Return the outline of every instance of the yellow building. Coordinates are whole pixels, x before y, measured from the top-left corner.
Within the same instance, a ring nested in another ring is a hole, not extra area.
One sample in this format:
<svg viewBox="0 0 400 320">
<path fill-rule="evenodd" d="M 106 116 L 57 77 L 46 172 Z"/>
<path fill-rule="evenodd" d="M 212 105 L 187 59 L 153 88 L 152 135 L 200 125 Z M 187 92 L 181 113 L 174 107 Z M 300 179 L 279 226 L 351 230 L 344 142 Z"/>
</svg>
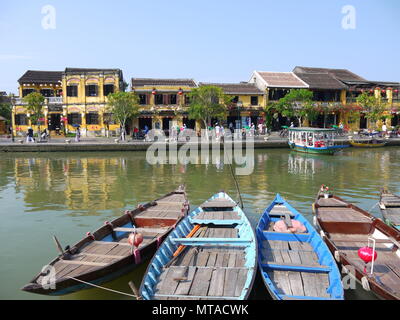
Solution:
<svg viewBox="0 0 400 320">
<path fill-rule="evenodd" d="M 265 114 L 264 110 L 266 106 L 267 98 L 265 93 L 252 83 L 243 82 L 239 83 L 200 83 L 199 86 L 210 85 L 219 87 L 223 90 L 224 94 L 230 96 L 232 103 L 228 107 L 228 113 L 226 121 L 226 125 L 229 126 L 232 122 L 233 128 L 242 128 L 245 126 L 251 126 L 252 123 L 256 126 L 260 123 L 264 123 L 265 119 Z"/>
<path fill-rule="evenodd" d="M 195 129 L 196 126 L 195 121 L 189 119 L 187 111 L 189 100 L 188 94 L 193 88 L 197 87 L 197 83 L 192 79 L 168 79 L 146 78 L 133 78 L 131 81 L 131 88 L 137 95 L 139 99 L 140 111 L 138 118 L 133 120 L 132 126 L 142 130 L 147 126 L 150 129 L 161 129 L 167 132 L 173 126 L 182 126 L 185 124 L 187 128 Z"/>
<path fill-rule="evenodd" d="M 13 100 L 13 115 L 12 119 L 14 134 L 19 135 L 25 134 L 30 126 L 37 130 L 32 124 L 29 113 L 22 98 L 32 92 L 39 92 L 46 98 L 43 110 L 44 118 L 40 120 L 41 129 L 47 128 L 51 135 L 75 132 L 77 127 L 80 126 L 82 135 L 90 136 L 105 135 L 106 130 L 115 131 L 119 130 L 119 125 L 113 123 L 111 114 L 107 114 L 107 94 L 124 89 L 122 70 L 118 69 L 96 69 L 66 68 L 65 71 L 36 71 L 28 70 L 19 80 L 19 97 Z"/>
<path fill-rule="evenodd" d="M 114 132 L 119 130 L 119 125 L 112 120 L 112 115 L 107 112 L 107 95 L 119 91 L 124 91 L 123 75 L 121 69 L 95 69 L 73 68 L 66 68 L 62 75 L 63 101 L 63 117 L 67 119 L 67 131 L 74 131 L 76 126 L 80 125 L 82 134 L 88 136 L 104 136 L 107 130 Z"/>
</svg>

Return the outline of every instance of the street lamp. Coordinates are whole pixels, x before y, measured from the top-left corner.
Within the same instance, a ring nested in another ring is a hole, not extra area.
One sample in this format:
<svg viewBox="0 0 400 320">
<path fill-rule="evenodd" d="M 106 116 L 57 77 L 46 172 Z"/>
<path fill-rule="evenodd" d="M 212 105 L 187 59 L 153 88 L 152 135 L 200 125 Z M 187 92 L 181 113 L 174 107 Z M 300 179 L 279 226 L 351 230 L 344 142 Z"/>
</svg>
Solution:
<svg viewBox="0 0 400 320">
<path fill-rule="evenodd" d="M 241 129 L 241 125 L 240 112 L 240 108 L 244 107 L 243 106 L 243 105 L 242 101 L 238 101 L 237 103 L 238 115 L 238 129 Z"/>
</svg>

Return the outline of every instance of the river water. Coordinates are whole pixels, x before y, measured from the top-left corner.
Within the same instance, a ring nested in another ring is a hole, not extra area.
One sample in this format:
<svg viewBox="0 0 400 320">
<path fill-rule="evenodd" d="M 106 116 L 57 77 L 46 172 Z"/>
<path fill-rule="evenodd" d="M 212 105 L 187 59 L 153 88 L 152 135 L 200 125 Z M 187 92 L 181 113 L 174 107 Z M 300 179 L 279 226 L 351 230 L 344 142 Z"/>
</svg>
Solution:
<svg viewBox="0 0 400 320">
<path fill-rule="evenodd" d="M 77 242 L 88 231 L 93 231 L 105 221 L 121 215 L 124 210 L 134 207 L 139 203 L 152 200 L 170 191 L 182 183 L 186 184 L 188 195 L 192 208 L 200 204 L 216 192 L 224 190 L 237 200 L 237 192 L 228 166 L 221 164 L 149 165 L 144 152 L 126 152 L 122 153 L 94 153 L 0 154 L 0 299 L 130 299 L 123 296 L 98 289 L 92 289 L 61 297 L 46 297 L 23 292 L 19 289 L 31 280 L 35 274 L 58 253 L 51 237 L 56 234 L 63 246 Z M 348 149 L 334 156 L 305 155 L 282 149 L 255 151 L 254 172 L 250 175 L 238 177 L 246 213 L 254 226 L 263 210 L 278 192 L 312 222 L 311 205 L 318 189 L 323 184 L 329 185 L 334 193 L 367 210 L 381 218 L 377 204 L 380 188 L 384 186 L 400 194 L 400 149 L 391 147 L 377 150 Z M 139 287 L 146 265 L 129 274 L 106 284 L 106 287 L 130 293 L 127 283 L 132 279 Z M 374 299 L 372 295 L 359 288 L 346 291 L 346 299 Z M 257 298 L 266 298 L 266 292 L 258 289 Z"/>
</svg>

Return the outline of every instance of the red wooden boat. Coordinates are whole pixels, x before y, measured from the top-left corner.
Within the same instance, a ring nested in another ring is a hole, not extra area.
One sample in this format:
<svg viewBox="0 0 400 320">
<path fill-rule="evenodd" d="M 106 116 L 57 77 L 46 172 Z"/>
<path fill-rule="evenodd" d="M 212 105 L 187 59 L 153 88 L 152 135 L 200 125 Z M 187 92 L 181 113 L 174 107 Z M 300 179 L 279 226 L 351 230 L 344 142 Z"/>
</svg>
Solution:
<svg viewBox="0 0 400 320">
<path fill-rule="evenodd" d="M 337 261 L 341 264 L 344 271 L 355 276 L 356 280 L 361 283 L 364 289 L 372 292 L 382 299 L 400 300 L 400 232 L 384 223 L 381 219 L 376 218 L 364 210 L 357 207 L 334 195 L 325 195 L 324 192 L 320 191 L 313 206 L 313 211 L 316 217 L 316 223 L 321 231 L 321 235 Z M 359 249 L 375 242 L 377 257 L 372 268 L 371 262 L 366 265 L 364 261 L 358 256 Z"/>
<path fill-rule="evenodd" d="M 106 222 L 103 226 L 92 233 L 88 233 L 81 241 L 64 250 L 58 245 L 61 254 L 46 266 L 42 270 L 31 282 L 22 288 L 22 290 L 33 293 L 48 295 L 61 295 L 70 293 L 80 290 L 90 288 L 90 285 L 84 283 L 100 284 L 111 280 L 131 270 L 153 256 L 158 247 L 175 227 L 187 214 L 189 210 L 189 205 L 184 187 L 182 186 L 176 190 L 154 201 L 139 206 L 134 210 L 129 210 L 122 216 L 110 222 Z M 137 248 L 130 244 L 128 238 L 132 233 L 143 234 L 143 241 Z"/>
</svg>

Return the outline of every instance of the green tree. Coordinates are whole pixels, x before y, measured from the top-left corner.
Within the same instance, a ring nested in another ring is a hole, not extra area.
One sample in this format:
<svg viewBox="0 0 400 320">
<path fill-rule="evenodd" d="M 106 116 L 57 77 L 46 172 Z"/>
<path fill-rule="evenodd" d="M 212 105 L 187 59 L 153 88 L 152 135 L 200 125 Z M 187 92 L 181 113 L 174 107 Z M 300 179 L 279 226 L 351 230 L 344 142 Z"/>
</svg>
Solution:
<svg viewBox="0 0 400 320">
<path fill-rule="evenodd" d="M 289 93 L 279 100 L 279 101 L 268 104 L 266 108 L 266 112 L 269 113 L 273 112 L 280 113 L 285 117 L 290 118 L 295 117 L 298 121 L 301 128 L 302 122 L 303 118 L 307 118 L 310 122 L 316 119 L 318 115 L 318 111 L 315 107 L 313 101 L 313 92 L 309 90 L 305 89 L 291 89 Z"/>
<path fill-rule="evenodd" d="M 223 90 L 219 87 L 210 85 L 206 85 L 192 90 L 189 95 L 190 99 L 190 103 L 188 111 L 190 119 L 201 120 L 206 128 L 211 124 L 211 118 L 217 118 L 223 120 L 226 116 L 227 108 L 227 104 L 231 103 L 231 97 L 224 94 Z"/>
<path fill-rule="evenodd" d="M 23 100 L 27 105 L 27 107 L 26 108 L 30 115 L 31 122 L 32 124 L 37 126 L 38 128 L 38 132 L 39 142 L 41 139 L 41 123 L 40 119 L 44 117 L 43 108 L 45 101 L 45 100 L 44 96 L 37 92 L 31 92 L 31 93 L 24 97 Z"/>
<path fill-rule="evenodd" d="M 120 124 L 121 128 L 121 140 L 125 142 L 126 136 L 126 129 L 125 127 L 128 120 L 138 115 L 139 111 L 138 98 L 135 92 L 117 92 L 115 93 L 110 93 L 108 96 L 107 112 L 112 113 L 115 120 Z"/>
<path fill-rule="evenodd" d="M 376 127 L 376 123 L 378 120 L 382 120 L 386 118 L 391 118 L 391 114 L 384 114 L 388 109 L 389 105 L 381 99 L 369 94 L 367 91 L 358 96 L 356 100 L 357 104 L 361 106 L 366 113 L 365 117 L 370 120 L 373 124 L 374 130 Z"/>
<path fill-rule="evenodd" d="M 6 119 L 6 123 L 9 125 L 11 123 L 12 111 L 12 104 L 7 102 L 3 103 L 0 103 L 0 116 L 4 117 Z"/>
</svg>

